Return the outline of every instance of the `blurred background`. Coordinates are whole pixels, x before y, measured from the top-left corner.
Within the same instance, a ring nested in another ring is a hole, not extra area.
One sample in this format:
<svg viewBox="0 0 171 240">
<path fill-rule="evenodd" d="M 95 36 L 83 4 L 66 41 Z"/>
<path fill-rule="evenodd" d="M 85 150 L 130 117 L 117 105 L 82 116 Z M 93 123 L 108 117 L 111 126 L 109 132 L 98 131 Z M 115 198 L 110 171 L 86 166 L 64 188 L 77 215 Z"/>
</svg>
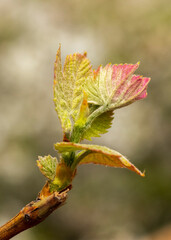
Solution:
<svg viewBox="0 0 171 240">
<path fill-rule="evenodd" d="M 66 0 L 32 0 L 28 1 L 20 0 L 0 0 L 0 7 L 0 160 L 0 225 L 3 224 L 16 214 L 25 205 L 36 198 L 37 194 L 44 184 L 45 179 L 39 171 L 36 165 L 37 155 L 57 155 L 52 146 L 56 142 L 62 140 L 62 133 L 59 121 L 53 105 L 53 69 L 56 52 L 60 42 L 62 46 L 62 57 L 64 61 L 66 55 L 71 53 L 87 51 L 90 60 L 94 68 L 109 63 L 132 63 L 141 62 L 140 67 L 136 72 L 152 78 L 148 91 L 148 98 L 116 111 L 113 126 L 108 133 L 99 138 L 94 138 L 92 143 L 105 145 L 118 151 L 125 155 L 141 170 L 146 170 L 146 177 L 142 178 L 129 170 L 108 168 L 90 165 L 79 167 L 77 175 L 73 183 L 73 189 L 68 195 L 67 203 L 55 212 L 39 225 L 22 233 L 13 239 L 18 240 L 47 240 L 88 240 L 171 240 L 171 149 L 170 142 L 171 130 L 170 126 L 171 114 L 171 15 L 171 0 L 96 0 L 92 1 Z"/>
</svg>

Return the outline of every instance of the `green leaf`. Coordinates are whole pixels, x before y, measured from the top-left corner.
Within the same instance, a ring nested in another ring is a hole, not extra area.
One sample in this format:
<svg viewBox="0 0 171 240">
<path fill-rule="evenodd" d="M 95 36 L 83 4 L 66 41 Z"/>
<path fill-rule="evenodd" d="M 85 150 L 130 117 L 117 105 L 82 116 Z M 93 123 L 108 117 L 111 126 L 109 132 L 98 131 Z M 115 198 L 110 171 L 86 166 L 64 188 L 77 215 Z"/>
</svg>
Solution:
<svg viewBox="0 0 171 240">
<path fill-rule="evenodd" d="M 95 119 L 92 123 L 90 127 L 87 129 L 82 137 L 82 139 L 86 139 L 91 141 L 92 139 L 90 138 L 95 137 L 100 137 L 100 133 L 101 134 L 107 133 L 109 128 L 110 128 L 112 124 L 112 120 L 114 119 L 113 114 L 114 114 L 113 111 L 109 111 L 105 112 L 96 118 Z"/>
<path fill-rule="evenodd" d="M 93 76 L 92 70 L 91 68 L 90 61 L 87 59 L 86 54 L 80 54 L 76 53 L 72 55 L 67 55 L 65 62 L 63 71 L 62 73 L 61 56 L 61 49 L 60 46 L 57 52 L 55 64 L 54 79 L 54 101 L 58 115 L 61 121 L 62 127 L 64 130 L 64 132 L 69 132 L 72 128 L 72 120 L 76 121 L 78 117 L 80 112 L 80 108 L 83 100 L 83 91 L 85 82 Z"/>
<path fill-rule="evenodd" d="M 49 155 L 44 157 L 39 156 L 37 161 L 37 165 L 39 168 L 39 169 L 45 177 L 46 177 L 50 180 L 54 180 L 56 174 L 57 160 L 55 156 L 53 159 L 53 157 Z"/>
<path fill-rule="evenodd" d="M 92 69 L 90 63 L 90 62 L 86 57 L 86 53 L 82 54 L 75 53 L 75 54 L 67 56 L 65 61 L 63 73 L 64 79 L 64 84 L 63 89 L 65 92 L 65 96 L 67 100 L 70 110 L 70 114 L 74 120 L 75 121 L 79 115 L 80 107 L 82 103 L 83 99 L 83 91 L 85 82 L 92 78 L 93 72 L 92 74 Z"/>
<path fill-rule="evenodd" d="M 64 88 L 64 80 L 62 71 L 61 56 L 61 48 L 60 46 L 57 52 L 56 59 L 54 66 L 54 87 L 53 85 L 54 92 L 54 96 L 55 110 L 57 111 L 59 119 L 60 119 L 62 127 L 65 133 L 71 130 L 72 124 L 71 125 L 70 110 L 69 105 L 67 101 L 66 94 L 66 88 Z"/>
<path fill-rule="evenodd" d="M 71 151 L 85 150 L 82 155 L 79 154 L 76 165 L 79 164 L 85 164 L 90 163 L 99 164 L 112 167 L 127 168 L 133 171 L 142 176 L 144 176 L 144 173 L 143 173 L 134 166 L 128 159 L 118 152 L 103 146 L 93 145 L 81 144 L 71 143 L 61 142 L 63 143 L 59 143 L 55 144 L 55 149 L 59 151 L 61 153 L 67 151 L 67 152 Z M 87 150 L 88 152 L 89 153 L 85 154 Z M 83 158 L 80 157 L 83 156 Z"/>
<path fill-rule="evenodd" d="M 111 79 L 112 77 L 112 70 L 110 66 L 112 65 L 108 64 L 105 68 L 102 68 L 102 66 L 98 66 L 100 67 L 96 70 L 98 71 L 94 71 L 94 77 L 93 79 L 88 81 L 86 85 L 85 91 L 87 92 L 88 98 L 88 102 L 97 105 L 103 105 L 108 103 L 109 99 L 110 98 L 108 89 L 112 89 Z"/>
</svg>

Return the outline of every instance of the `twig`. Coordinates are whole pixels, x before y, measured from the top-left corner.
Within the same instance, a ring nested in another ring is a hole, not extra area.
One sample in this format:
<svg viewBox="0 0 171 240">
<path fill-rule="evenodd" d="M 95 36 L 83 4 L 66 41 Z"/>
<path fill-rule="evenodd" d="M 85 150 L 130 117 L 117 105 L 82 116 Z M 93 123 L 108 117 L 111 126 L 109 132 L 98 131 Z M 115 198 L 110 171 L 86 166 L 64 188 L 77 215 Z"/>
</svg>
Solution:
<svg viewBox="0 0 171 240">
<path fill-rule="evenodd" d="M 64 204 L 67 197 L 67 192 L 71 189 L 70 185 L 68 188 L 60 192 L 55 192 L 52 194 L 48 196 L 43 197 L 43 198 L 39 196 L 36 200 L 31 202 L 24 207 L 17 215 L 1 227 L 0 228 L 0 240 L 7 240 L 13 237 L 19 233 L 38 224 L 43 221 L 47 217 L 56 209 Z"/>
</svg>

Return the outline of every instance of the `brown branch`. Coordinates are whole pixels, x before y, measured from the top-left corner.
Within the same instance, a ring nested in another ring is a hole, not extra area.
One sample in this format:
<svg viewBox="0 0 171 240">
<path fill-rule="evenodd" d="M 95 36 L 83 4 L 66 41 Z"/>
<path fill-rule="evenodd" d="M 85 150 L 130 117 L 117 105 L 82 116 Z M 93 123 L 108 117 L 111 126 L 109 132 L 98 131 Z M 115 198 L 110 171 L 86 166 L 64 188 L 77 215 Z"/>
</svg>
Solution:
<svg viewBox="0 0 171 240">
<path fill-rule="evenodd" d="M 66 198 L 67 196 L 67 192 L 71 189 L 70 185 L 68 188 L 60 192 L 55 192 L 49 196 L 45 196 L 40 193 L 38 198 L 34 201 L 33 201 L 28 204 L 13 218 L 1 227 L 0 228 L 0 240 L 7 240 L 11 238 L 21 232 L 38 224 L 43 221 L 47 217 L 56 209 L 65 203 Z"/>
</svg>

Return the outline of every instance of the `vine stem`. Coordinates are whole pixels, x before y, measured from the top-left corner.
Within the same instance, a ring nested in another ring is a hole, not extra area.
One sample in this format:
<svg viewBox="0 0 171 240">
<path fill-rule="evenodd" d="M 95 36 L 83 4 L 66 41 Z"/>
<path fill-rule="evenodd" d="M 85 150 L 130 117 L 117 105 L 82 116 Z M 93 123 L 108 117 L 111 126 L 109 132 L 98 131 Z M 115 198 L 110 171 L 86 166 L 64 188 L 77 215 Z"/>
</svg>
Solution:
<svg viewBox="0 0 171 240">
<path fill-rule="evenodd" d="M 55 192 L 50 195 L 46 196 L 40 195 L 38 197 L 35 201 L 33 201 L 28 204 L 14 217 L 5 224 L 4 225 L 0 227 L 0 240 L 6 240 L 10 239 L 15 236 L 19 233 L 38 224 L 43 221 L 56 209 L 64 204 L 66 200 L 67 196 L 67 192 L 71 189 L 71 185 L 64 190 L 60 192 Z"/>
<path fill-rule="evenodd" d="M 74 171 L 81 160 L 89 154 L 91 153 L 91 150 L 86 150 L 88 151 L 85 151 L 78 156 L 76 160 L 75 160 L 71 166 L 72 171 Z"/>
<path fill-rule="evenodd" d="M 79 143 L 81 140 L 81 138 L 84 132 L 90 127 L 92 123 L 97 117 L 110 109 L 107 103 L 103 105 L 98 107 L 98 108 L 89 115 L 85 124 L 86 125 L 84 125 L 80 127 L 79 125 L 75 125 L 71 136 L 71 142 Z"/>
<path fill-rule="evenodd" d="M 105 104 L 101 106 L 94 111 L 88 118 L 86 124 L 86 128 L 90 126 L 88 125 L 92 125 L 91 124 L 94 120 L 96 118 L 103 113 L 108 110 L 108 104 Z"/>
</svg>

